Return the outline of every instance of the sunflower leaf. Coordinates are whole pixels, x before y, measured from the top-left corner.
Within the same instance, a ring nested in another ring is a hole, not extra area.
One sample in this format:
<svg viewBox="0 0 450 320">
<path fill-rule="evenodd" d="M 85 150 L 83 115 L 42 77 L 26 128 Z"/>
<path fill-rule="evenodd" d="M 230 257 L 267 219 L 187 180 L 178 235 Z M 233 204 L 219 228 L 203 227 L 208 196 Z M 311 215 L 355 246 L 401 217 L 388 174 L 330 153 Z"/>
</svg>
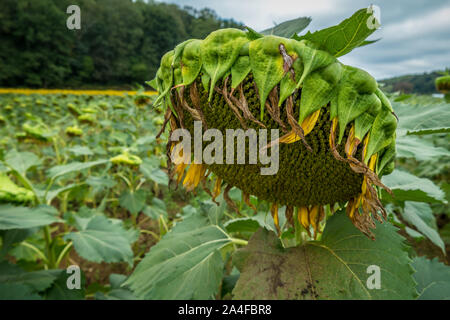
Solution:
<svg viewBox="0 0 450 320">
<path fill-rule="evenodd" d="M 233 293 L 235 299 L 412 299 L 416 297 L 415 284 L 411 276 L 413 272 L 403 239 L 396 231 L 396 228 L 389 223 L 377 224 L 375 231 L 376 241 L 370 240 L 354 227 L 344 212 L 335 213 L 328 221 L 321 240 L 307 243 L 302 246 L 284 249 L 275 233 L 262 229 L 255 233 L 246 247 L 237 251 L 232 260 L 241 272 Z M 380 288 L 375 290 L 372 286 L 373 268 L 380 271 Z"/>
<path fill-rule="evenodd" d="M 137 267 L 125 284 L 130 287 L 139 298 L 150 299 L 211 299 L 217 292 L 222 279 L 224 263 L 218 250 L 228 244 L 231 240 L 219 223 L 222 214 L 225 206 L 217 206 L 213 204 L 208 204 L 201 207 L 199 211 L 191 215 L 180 222 L 165 235 L 160 242 L 153 246 Z"/>
<path fill-rule="evenodd" d="M 375 31 L 377 22 L 373 20 L 374 18 L 373 12 L 367 8 L 357 10 L 350 18 L 344 20 L 338 25 L 317 31 L 313 33 L 309 32 L 302 36 L 294 36 L 295 39 L 300 40 L 309 40 L 318 45 L 320 49 L 325 50 L 337 57 L 347 54 L 355 48 L 364 45 L 364 40 Z M 375 22 L 374 28 L 369 28 L 370 24 L 367 22 Z"/>
</svg>

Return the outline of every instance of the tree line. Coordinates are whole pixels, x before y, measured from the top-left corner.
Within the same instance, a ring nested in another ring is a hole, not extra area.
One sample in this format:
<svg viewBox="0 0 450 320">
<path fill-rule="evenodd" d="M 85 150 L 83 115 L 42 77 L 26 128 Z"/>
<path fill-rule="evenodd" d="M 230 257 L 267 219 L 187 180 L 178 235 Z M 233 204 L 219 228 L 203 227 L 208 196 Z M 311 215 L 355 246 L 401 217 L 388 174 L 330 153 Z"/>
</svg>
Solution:
<svg viewBox="0 0 450 320">
<path fill-rule="evenodd" d="M 399 92 L 409 94 L 409 93 L 424 94 L 428 94 L 437 93 L 435 85 L 435 79 L 442 75 L 442 71 L 433 71 L 431 72 L 427 72 L 420 74 L 416 74 L 404 75 L 387 79 L 381 80 L 378 82 L 384 84 L 383 90 L 389 92 Z"/>
<path fill-rule="evenodd" d="M 134 1 L 130 0 L 0 0 L 0 87 L 58 87 L 129 87 L 153 78 L 158 68 L 162 55 L 184 40 L 191 38 L 201 39 L 214 30 L 231 27 L 242 28 L 242 24 L 230 19 L 221 19 L 212 9 L 197 10 L 191 7 L 181 8 L 177 5 L 141 0 Z M 66 13 L 67 6 L 77 4 L 81 12 L 81 30 L 69 30 L 66 25 L 66 21 L 70 15 Z"/>
</svg>

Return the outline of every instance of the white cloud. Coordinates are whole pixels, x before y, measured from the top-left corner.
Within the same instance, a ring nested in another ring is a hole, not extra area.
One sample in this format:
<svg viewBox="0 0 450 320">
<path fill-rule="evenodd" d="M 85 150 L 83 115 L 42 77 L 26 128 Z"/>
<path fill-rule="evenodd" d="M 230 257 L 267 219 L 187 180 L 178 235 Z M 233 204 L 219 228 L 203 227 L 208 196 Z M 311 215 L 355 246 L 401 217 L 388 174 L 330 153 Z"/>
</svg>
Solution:
<svg viewBox="0 0 450 320">
<path fill-rule="evenodd" d="M 366 7 L 372 3 L 378 5 L 381 9 L 381 16 L 382 28 L 374 33 L 371 38 L 381 38 L 380 42 L 358 49 L 339 59 L 344 63 L 365 69 L 378 79 L 404 74 L 417 73 L 440 69 L 450 66 L 450 4 L 448 0 L 359 0 L 255 0 L 167 0 L 182 5 L 188 5 L 198 8 L 208 7 L 214 9 L 220 17 L 231 18 L 244 23 L 257 30 L 262 30 L 272 26 L 274 22 L 278 23 L 301 16 L 311 16 L 313 20 L 307 29 L 312 31 L 334 25 L 346 18 L 358 9 Z"/>
</svg>

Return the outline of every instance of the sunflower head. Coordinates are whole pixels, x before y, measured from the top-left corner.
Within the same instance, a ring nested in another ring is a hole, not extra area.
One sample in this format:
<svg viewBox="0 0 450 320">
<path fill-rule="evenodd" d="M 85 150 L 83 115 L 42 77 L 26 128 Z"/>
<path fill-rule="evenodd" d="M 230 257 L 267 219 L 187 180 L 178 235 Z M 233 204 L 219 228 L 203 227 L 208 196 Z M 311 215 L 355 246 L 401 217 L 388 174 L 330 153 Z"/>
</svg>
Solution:
<svg viewBox="0 0 450 320">
<path fill-rule="evenodd" d="M 66 134 L 71 137 L 79 137 L 83 135 L 83 133 L 82 129 L 76 126 L 70 126 L 66 128 L 65 131 Z"/>
<path fill-rule="evenodd" d="M 443 93 L 447 93 L 450 92 L 450 75 L 446 75 L 436 78 L 435 82 L 436 88 L 439 91 Z"/>
<path fill-rule="evenodd" d="M 125 152 L 121 154 L 110 159 L 110 160 L 113 164 L 120 165 L 127 165 L 133 167 L 139 166 L 142 162 L 141 158 L 135 155 L 130 154 L 127 152 Z"/>
<path fill-rule="evenodd" d="M 17 186 L 14 182 L 10 180 L 6 173 L 0 172 L 0 203 L 4 203 L 25 204 L 33 201 L 35 197 L 34 196 L 33 192 L 24 188 Z"/>
<path fill-rule="evenodd" d="M 269 140 L 260 150 L 279 151 L 279 169 L 275 175 L 262 175 L 260 169 L 267 165 L 249 161 L 249 144 L 233 149 L 236 155 L 243 151 L 248 162 L 228 165 L 225 160 L 209 164 L 200 163 L 181 148 L 181 144 L 168 143 L 168 151 L 177 158 L 170 175 L 190 191 L 200 185 L 207 189 L 206 177 L 211 174 L 215 179 L 212 191 L 208 190 L 213 199 L 224 189 L 224 198 L 233 209 L 238 210 L 227 195 L 232 186 L 241 189 L 245 203 L 253 207 L 249 200 L 251 195 L 271 203 L 271 212 L 278 227 L 278 208 L 286 205 L 286 217 L 292 224 L 299 225 L 315 235 L 320 231 L 326 216 L 324 207 L 334 209 L 339 205 L 347 204 L 347 212 L 354 225 L 370 237 L 370 229 L 375 226 L 374 219 L 380 220 L 386 213 L 378 197 L 377 188 L 387 188 L 380 182 L 380 176 L 393 170 L 395 151 L 395 132 L 397 120 L 389 101 L 380 89 L 373 77 L 363 70 L 342 64 L 336 57 L 307 40 L 290 39 L 271 35 L 265 36 L 236 29 L 223 29 L 211 33 L 203 40 L 192 39 L 184 42 L 163 56 L 156 77 L 151 83 L 160 93 L 155 105 L 163 103 L 166 112 L 163 128 L 169 123 L 171 132 L 178 128 L 187 129 L 193 137 L 195 120 L 200 122 L 204 129 L 218 129 L 225 136 L 228 129 L 280 131 L 278 139 L 269 134 Z M 227 144 L 223 149 L 224 153 L 232 146 Z"/>
</svg>

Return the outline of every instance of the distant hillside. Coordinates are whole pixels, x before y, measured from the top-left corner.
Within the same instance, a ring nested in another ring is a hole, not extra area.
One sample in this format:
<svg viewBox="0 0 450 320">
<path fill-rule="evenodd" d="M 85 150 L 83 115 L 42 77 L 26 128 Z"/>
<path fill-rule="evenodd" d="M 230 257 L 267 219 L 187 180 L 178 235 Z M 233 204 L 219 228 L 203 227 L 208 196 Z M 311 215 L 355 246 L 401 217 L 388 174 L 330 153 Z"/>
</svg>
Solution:
<svg viewBox="0 0 450 320">
<path fill-rule="evenodd" d="M 405 93 L 428 94 L 437 93 L 435 86 L 435 79 L 443 74 L 438 71 L 433 71 L 429 73 L 407 75 L 395 77 L 378 81 L 380 83 L 384 84 L 383 89 L 384 91 L 391 92 L 399 91 Z"/>
</svg>

